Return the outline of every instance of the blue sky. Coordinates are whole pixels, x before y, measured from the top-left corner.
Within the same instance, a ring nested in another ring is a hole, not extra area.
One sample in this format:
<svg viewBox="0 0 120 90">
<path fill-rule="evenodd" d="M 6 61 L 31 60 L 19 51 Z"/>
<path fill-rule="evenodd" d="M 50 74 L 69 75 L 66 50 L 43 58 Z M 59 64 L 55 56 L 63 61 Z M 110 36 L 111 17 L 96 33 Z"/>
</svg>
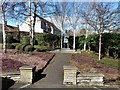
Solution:
<svg viewBox="0 0 120 90">
<path fill-rule="evenodd" d="M 8 19 L 7 21 L 8 25 L 16 26 L 19 25 L 20 21 L 18 20 Z M 113 2 L 119 2 L 119 0 L 100 0 L 99 1 L 103 1 L 108 2 L 109 1 L 110 2 L 115 1 Z M 98 0 L 89 0 L 90 1 L 88 2 L 92 1 L 96 1 L 97 3 Z M 83 2 L 81 1 L 87 2 L 88 0 L 82 0 L 80 1 Z M 115 6 L 116 7 L 118 7 L 118 3 L 116 3 Z M 56 0 L 49 0 L 52 1 L 58 1 Z M 66 0 L 69 1 L 74 1 L 72 0 Z M 1 18 L 1 14 L 0 12 L 0 16 Z M 0 18 L 0 22 L 1 24 L 1 20 Z M 77 1 L 75 0 L 73 0 L 75 1 Z M 0 1 L 1 1 L 2 0 L 0 0 Z M 16 1 L 17 1 L 18 0 L 16 0 Z M 38 1 L 39 0 L 37 0 L 37 1 Z M 78 1 L 80 0 L 77 0 Z M 7 17 L 6 16 L 6 18 L 7 18 Z"/>
<path fill-rule="evenodd" d="M 44 2 L 48 1 L 53 2 L 119 2 L 120 0 L 31 0 L 32 1 L 38 1 L 36 2 L 40 1 Z M 0 1 L 4 1 L 15 2 L 25 2 L 30 0 L 28 0 L 0 0 Z"/>
</svg>

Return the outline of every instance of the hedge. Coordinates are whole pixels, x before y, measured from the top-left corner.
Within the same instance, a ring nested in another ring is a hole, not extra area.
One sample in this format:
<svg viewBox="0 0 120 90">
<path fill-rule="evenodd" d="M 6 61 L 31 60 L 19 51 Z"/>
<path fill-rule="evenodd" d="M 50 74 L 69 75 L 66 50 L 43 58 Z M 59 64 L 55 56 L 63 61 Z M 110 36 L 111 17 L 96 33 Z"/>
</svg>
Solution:
<svg viewBox="0 0 120 90">
<path fill-rule="evenodd" d="M 23 44 L 22 45 L 21 43 L 17 45 L 15 49 L 17 50 L 21 50 L 20 49 Z"/>
<path fill-rule="evenodd" d="M 27 45 L 25 48 L 26 53 L 27 52 L 34 51 L 34 46 L 30 45 Z"/>
<path fill-rule="evenodd" d="M 30 44 L 30 37 L 28 36 L 24 36 L 20 38 L 20 42 L 23 44 L 27 44 L 25 45 Z"/>
<path fill-rule="evenodd" d="M 15 46 L 9 43 L 7 45 L 7 49 L 15 49 Z"/>
<path fill-rule="evenodd" d="M 102 47 L 101 52 L 103 55 L 112 56 L 114 58 L 120 58 L 120 34 L 118 33 L 103 33 L 102 36 L 102 41 L 101 45 Z M 81 49 L 83 49 L 84 43 L 86 41 L 87 50 L 88 49 L 92 51 L 94 51 L 98 53 L 99 49 L 99 35 L 97 34 L 92 34 L 87 36 L 89 37 L 86 39 L 85 40 L 85 36 L 82 36 L 76 37 L 76 48 Z M 70 37 L 69 38 L 70 49 L 73 45 L 73 37 L 72 36 Z M 79 48 L 78 46 L 79 44 Z M 77 39 L 78 38 L 80 39 Z"/>
<path fill-rule="evenodd" d="M 22 44 L 21 46 L 20 44 L 20 51 L 25 51 L 25 47 L 28 46 L 26 44 Z"/>
</svg>

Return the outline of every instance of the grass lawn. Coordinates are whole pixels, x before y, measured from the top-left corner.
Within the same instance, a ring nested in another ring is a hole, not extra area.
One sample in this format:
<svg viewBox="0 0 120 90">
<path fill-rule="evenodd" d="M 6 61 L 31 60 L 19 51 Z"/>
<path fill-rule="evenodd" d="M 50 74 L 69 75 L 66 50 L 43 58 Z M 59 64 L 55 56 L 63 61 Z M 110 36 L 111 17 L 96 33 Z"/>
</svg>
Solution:
<svg viewBox="0 0 120 90">
<path fill-rule="evenodd" d="M 34 48 L 39 52 L 43 52 L 51 50 L 51 48 L 46 46 L 34 45 Z"/>
<path fill-rule="evenodd" d="M 104 57 L 100 60 L 98 60 L 98 54 L 97 54 L 93 52 L 83 52 L 83 54 L 88 55 L 86 56 L 92 59 L 92 60 L 96 60 L 98 64 L 99 63 L 105 65 L 103 66 L 110 68 L 108 67 L 113 68 L 120 69 L 120 64 L 119 66 L 120 62 L 120 59 L 115 59 L 111 57 Z"/>
<path fill-rule="evenodd" d="M 2 49 L 2 43 L 0 43 L 0 49 Z"/>
<path fill-rule="evenodd" d="M 115 59 L 106 57 L 103 58 L 99 61 L 97 62 L 100 63 L 107 67 L 115 68 L 120 69 L 120 60 Z"/>
<path fill-rule="evenodd" d="M 39 49 L 47 49 L 47 47 L 46 46 L 34 45 L 34 48 Z"/>
</svg>

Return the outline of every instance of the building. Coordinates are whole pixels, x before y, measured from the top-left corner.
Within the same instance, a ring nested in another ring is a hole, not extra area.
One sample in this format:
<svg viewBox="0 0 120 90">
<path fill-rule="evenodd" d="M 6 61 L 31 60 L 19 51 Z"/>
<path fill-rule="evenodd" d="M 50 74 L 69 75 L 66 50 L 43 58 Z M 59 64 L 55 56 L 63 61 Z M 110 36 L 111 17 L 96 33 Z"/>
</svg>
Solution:
<svg viewBox="0 0 120 90">
<path fill-rule="evenodd" d="M 13 35 L 15 39 L 16 38 L 18 41 L 19 39 L 19 28 L 14 26 L 8 25 L 7 26 L 7 21 L 5 24 L 6 27 L 5 28 L 6 34 L 9 33 Z M 0 42 L 2 42 L 2 33 L 3 35 L 2 28 L 2 24 L 0 24 Z"/>
<path fill-rule="evenodd" d="M 7 22 L 6 21 L 6 25 L 5 29 L 7 33 L 12 33 L 19 32 L 19 28 L 14 26 L 8 25 L 7 26 Z M 0 24 L 0 33 L 2 33 L 2 24 Z"/>
<path fill-rule="evenodd" d="M 46 20 L 41 17 L 36 17 L 35 28 L 35 33 L 49 33 L 53 34 L 60 35 L 60 30 L 52 23 Z M 20 25 L 19 24 L 19 28 L 20 32 L 29 32 L 30 30 L 29 25 L 30 21 L 30 17 L 31 19 L 31 23 L 33 23 L 33 17 L 31 17 L 33 16 L 29 17 Z"/>
</svg>

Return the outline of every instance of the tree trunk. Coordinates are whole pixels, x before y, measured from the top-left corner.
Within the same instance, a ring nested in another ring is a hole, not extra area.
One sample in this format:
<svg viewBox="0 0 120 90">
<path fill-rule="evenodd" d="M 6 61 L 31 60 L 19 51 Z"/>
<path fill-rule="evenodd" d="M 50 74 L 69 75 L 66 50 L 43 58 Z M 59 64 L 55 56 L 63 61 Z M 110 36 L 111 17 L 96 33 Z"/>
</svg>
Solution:
<svg viewBox="0 0 120 90">
<path fill-rule="evenodd" d="M 34 4 L 34 14 L 33 19 L 34 17 L 33 24 L 32 32 L 31 39 L 31 43 L 29 44 L 34 45 L 34 34 L 35 28 L 36 18 L 36 14 L 37 8 L 36 10 L 37 6 L 35 1 Z"/>
<path fill-rule="evenodd" d="M 75 30 L 74 28 L 73 35 L 73 50 L 75 50 Z"/>
<path fill-rule="evenodd" d="M 99 61 L 101 58 L 101 40 L 102 36 L 100 32 L 99 37 Z"/>
<path fill-rule="evenodd" d="M 31 14 L 31 1 L 29 1 L 29 7 L 28 11 L 30 19 L 29 18 L 30 23 L 29 21 L 29 26 L 30 32 L 29 30 L 30 40 L 30 44 L 32 45 L 33 44 L 32 41 L 33 43 L 32 38 L 32 27 Z"/>
<path fill-rule="evenodd" d="M 62 48 L 62 34 L 61 36 L 61 50 Z"/>
<path fill-rule="evenodd" d="M 86 30 L 86 34 L 84 45 L 84 51 L 86 51 L 86 40 L 88 35 L 87 34 L 88 34 L 88 30 Z"/>
<path fill-rule="evenodd" d="M 5 13 L 3 9 L 3 6 L 2 8 L 2 26 L 3 38 L 3 53 L 6 53 L 7 52 L 6 43 L 6 39 L 5 26 Z"/>
<path fill-rule="evenodd" d="M 63 29 L 63 25 L 62 23 L 61 32 L 61 44 L 60 42 L 61 46 L 61 50 L 63 47 L 62 48 L 63 41 L 62 31 Z"/>
</svg>

